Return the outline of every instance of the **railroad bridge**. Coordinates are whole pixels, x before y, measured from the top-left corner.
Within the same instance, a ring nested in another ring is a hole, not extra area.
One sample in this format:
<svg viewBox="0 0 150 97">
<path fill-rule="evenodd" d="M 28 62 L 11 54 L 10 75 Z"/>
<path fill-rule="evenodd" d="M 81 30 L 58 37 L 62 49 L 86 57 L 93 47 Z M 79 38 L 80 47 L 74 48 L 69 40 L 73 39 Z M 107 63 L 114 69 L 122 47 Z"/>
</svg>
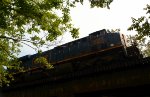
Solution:
<svg viewBox="0 0 150 97">
<path fill-rule="evenodd" d="M 81 71 L 78 71 L 71 73 L 59 76 L 54 77 L 50 77 L 46 76 L 47 71 L 41 71 L 41 75 L 45 75 L 42 78 L 34 80 L 25 81 L 19 82 L 21 83 L 16 83 L 8 87 L 3 88 L 3 97 L 114 97 L 139 96 L 137 97 L 142 96 L 140 97 L 147 96 L 145 97 L 150 96 L 150 91 L 149 93 L 150 87 L 150 57 L 147 57 L 147 58 L 128 60 L 124 62 L 120 62 L 107 64 L 104 66 L 99 67 L 99 65 L 93 66 L 89 68 L 85 69 Z"/>
</svg>

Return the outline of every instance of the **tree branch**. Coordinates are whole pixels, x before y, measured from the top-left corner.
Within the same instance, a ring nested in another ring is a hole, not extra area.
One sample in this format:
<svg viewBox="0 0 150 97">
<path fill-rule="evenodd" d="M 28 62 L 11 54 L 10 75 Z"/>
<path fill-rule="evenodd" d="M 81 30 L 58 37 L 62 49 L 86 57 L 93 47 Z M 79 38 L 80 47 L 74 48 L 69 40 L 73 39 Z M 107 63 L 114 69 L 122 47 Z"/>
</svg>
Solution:
<svg viewBox="0 0 150 97">
<path fill-rule="evenodd" d="M 37 49 L 24 42 L 21 42 L 21 43 L 26 45 L 35 50 L 36 52 Z"/>
<path fill-rule="evenodd" d="M 18 41 L 19 40 L 11 37 L 4 36 L 0 36 L 0 38 L 5 39 L 9 39 L 14 41 Z"/>
</svg>

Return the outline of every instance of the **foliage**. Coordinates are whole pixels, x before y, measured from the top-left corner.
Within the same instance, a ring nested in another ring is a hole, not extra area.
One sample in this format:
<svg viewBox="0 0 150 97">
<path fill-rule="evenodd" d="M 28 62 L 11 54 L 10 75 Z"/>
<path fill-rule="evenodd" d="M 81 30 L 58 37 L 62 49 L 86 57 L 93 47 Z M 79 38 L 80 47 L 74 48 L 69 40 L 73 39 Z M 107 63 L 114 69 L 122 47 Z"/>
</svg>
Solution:
<svg viewBox="0 0 150 97">
<path fill-rule="evenodd" d="M 147 5 L 147 7 L 143 9 L 147 11 L 146 14 L 149 16 L 141 16 L 140 18 L 136 19 L 132 17 L 132 22 L 133 24 L 127 29 L 130 30 L 134 30 L 138 32 L 138 36 L 137 39 L 141 39 L 145 37 L 146 36 L 150 37 L 150 25 L 149 21 L 150 17 L 150 5 Z"/>
<path fill-rule="evenodd" d="M 138 33 L 135 37 L 135 40 L 138 42 L 139 46 L 143 52 L 144 55 L 146 56 L 150 56 L 150 41 L 148 39 L 150 36 L 150 21 L 149 23 L 150 17 L 150 5 L 147 5 L 146 8 L 143 9 L 146 10 L 146 14 L 148 15 L 142 16 L 139 18 L 138 19 L 132 18 L 132 22 L 133 24 L 127 29 L 130 30 L 134 30 Z"/>
<path fill-rule="evenodd" d="M 1 0 L 0 3 L 0 55 L 0 67 L 3 68 L 3 66 L 7 66 L 7 68 L 12 68 L 13 66 L 16 67 L 14 64 L 16 64 L 17 55 L 19 54 L 21 45 L 25 44 L 29 46 L 34 45 L 34 48 L 35 46 L 38 51 L 40 47 L 44 45 L 48 45 L 48 47 L 50 43 L 55 40 L 64 33 L 66 32 L 70 32 L 73 38 L 77 38 L 79 33 L 78 31 L 79 29 L 74 27 L 72 23 L 71 22 L 70 12 L 70 8 L 74 7 L 78 3 L 84 4 L 83 0 Z M 105 7 L 109 8 L 108 4 L 109 5 L 112 1 L 113 0 L 89 0 L 90 3 L 92 8 L 95 7 L 101 7 L 101 8 Z M 4 73 L 5 69 L 0 69 L 0 79 L 1 79 L 0 83 L 7 80 L 4 79 L 6 73 Z"/>
<path fill-rule="evenodd" d="M 143 37 L 143 38 L 139 40 L 138 37 L 138 35 L 133 35 L 135 36 L 127 36 L 127 40 L 128 44 L 133 45 L 131 44 L 136 44 L 137 46 L 140 50 L 144 57 L 150 56 L 150 40 L 147 39 L 147 37 Z"/>
<path fill-rule="evenodd" d="M 115 33 L 116 32 L 120 32 L 120 31 L 119 27 L 118 29 L 111 29 L 111 31 L 109 31 Z"/>
<path fill-rule="evenodd" d="M 53 68 L 55 68 L 49 63 L 48 63 L 47 59 L 44 57 L 38 57 L 40 58 L 36 58 L 34 62 L 35 64 L 39 64 L 45 66 L 45 67 L 50 69 Z"/>
</svg>

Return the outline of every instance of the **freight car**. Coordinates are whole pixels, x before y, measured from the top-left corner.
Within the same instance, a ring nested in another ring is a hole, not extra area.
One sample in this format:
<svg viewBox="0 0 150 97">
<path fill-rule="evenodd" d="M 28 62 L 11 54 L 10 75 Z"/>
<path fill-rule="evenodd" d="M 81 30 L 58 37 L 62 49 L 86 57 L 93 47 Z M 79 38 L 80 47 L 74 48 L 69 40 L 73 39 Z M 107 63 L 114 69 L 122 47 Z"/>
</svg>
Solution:
<svg viewBox="0 0 150 97">
<path fill-rule="evenodd" d="M 67 43 L 60 46 L 58 46 L 53 49 L 43 52 L 40 56 L 42 56 L 46 58 L 47 58 L 48 62 L 52 64 L 54 67 L 54 69 L 52 71 L 53 75 L 57 75 L 80 70 L 84 69 L 94 64 L 95 65 L 103 65 L 108 63 L 120 61 L 124 61 L 128 59 L 135 58 L 139 58 L 140 54 L 139 50 L 135 47 L 137 46 L 132 46 L 128 47 L 126 41 L 125 37 L 123 34 L 116 32 L 111 32 L 104 29 L 102 29 L 102 30 L 91 33 L 89 36 L 83 38 Z M 20 58 L 19 60 L 23 61 L 22 62 L 21 66 L 22 66 L 26 69 L 31 69 L 31 70 L 35 68 L 41 67 L 41 64 L 34 64 L 34 60 L 39 57 L 38 53 L 33 55 L 28 55 Z"/>
</svg>

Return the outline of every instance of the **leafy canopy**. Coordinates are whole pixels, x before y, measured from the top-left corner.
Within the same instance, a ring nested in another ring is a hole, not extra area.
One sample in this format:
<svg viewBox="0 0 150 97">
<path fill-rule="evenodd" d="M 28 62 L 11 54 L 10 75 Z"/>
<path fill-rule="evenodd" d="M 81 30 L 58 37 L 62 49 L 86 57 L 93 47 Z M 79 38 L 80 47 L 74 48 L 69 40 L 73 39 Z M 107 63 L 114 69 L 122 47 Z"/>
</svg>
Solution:
<svg viewBox="0 0 150 97">
<path fill-rule="evenodd" d="M 144 57 L 146 57 L 150 56 L 150 41 L 146 39 L 148 38 L 146 37 L 144 37 L 140 39 L 137 38 L 140 36 L 136 35 L 131 35 L 133 36 L 129 35 L 131 36 L 127 36 L 127 40 L 128 44 L 132 45 L 136 45 L 139 49 L 141 52 L 143 56 Z"/>
<path fill-rule="evenodd" d="M 150 20 L 149 22 L 150 18 L 150 5 L 147 5 L 147 7 L 143 9 L 147 11 L 146 12 L 147 16 L 141 16 L 140 18 L 136 19 L 132 17 L 132 22 L 133 24 L 127 29 L 130 30 L 134 30 L 138 32 L 138 34 L 136 35 L 138 35 L 137 39 L 141 39 L 145 37 L 146 36 L 150 37 Z"/>
<path fill-rule="evenodd" d="M 135 30 L 137 33 L 138 34 L 134 36 L 134 40 L 138 42 L 140 49 L 144 52 L 142 53 L 146 56 L 150 56 L 150 39 L 149 41 L 150 33 L 150 5 L 147 5 L 146 8 L 143 9 L 146 10 L 146 14 L 148 15 L 142 16 L 140 18 L 136 18 L 138 19 L 132 17 L 132 22 L 133 24 L 127 29 L 130 30 Z"/>
<path fill-rule="evenodd" d="M 84 4 L 83 0 L 1 0 L 0 3 L 0 54 L 0 84 L 3 80 L 4 82 L 4 77 L 7 71 L 3 68 L 3 66 L 7 66 L 9 68 L 13 68 L 14 63 L 15 65 L 17 61 L 14 60 L 18 59 L 16 57 L 20 50 L 21 45 L 24 44 L 29 45 L 27 46 L 33 45 L 37 48 L 41 47 L 41 46 L 50 44 L 51 42 L 55 40 L 64 33 L 66 32 L 70 32 L 73 38 L 77 38 L 79 33 L 78 31 L 79 29 L 74 27 L 72 23 L 71 22 L 70 12 L 70 8 L 74 7 L 78 3 Z M 109 4 L 113 1 L 111 0 L 89 0 L 90 4 L 91 4 L 91 8 L 95 7 L 99 7 L 103 8 L 105 7 L 109 8 Z M 14 66 L 16 69 L 17 67 L 18 66 Z"/>
</svg>

